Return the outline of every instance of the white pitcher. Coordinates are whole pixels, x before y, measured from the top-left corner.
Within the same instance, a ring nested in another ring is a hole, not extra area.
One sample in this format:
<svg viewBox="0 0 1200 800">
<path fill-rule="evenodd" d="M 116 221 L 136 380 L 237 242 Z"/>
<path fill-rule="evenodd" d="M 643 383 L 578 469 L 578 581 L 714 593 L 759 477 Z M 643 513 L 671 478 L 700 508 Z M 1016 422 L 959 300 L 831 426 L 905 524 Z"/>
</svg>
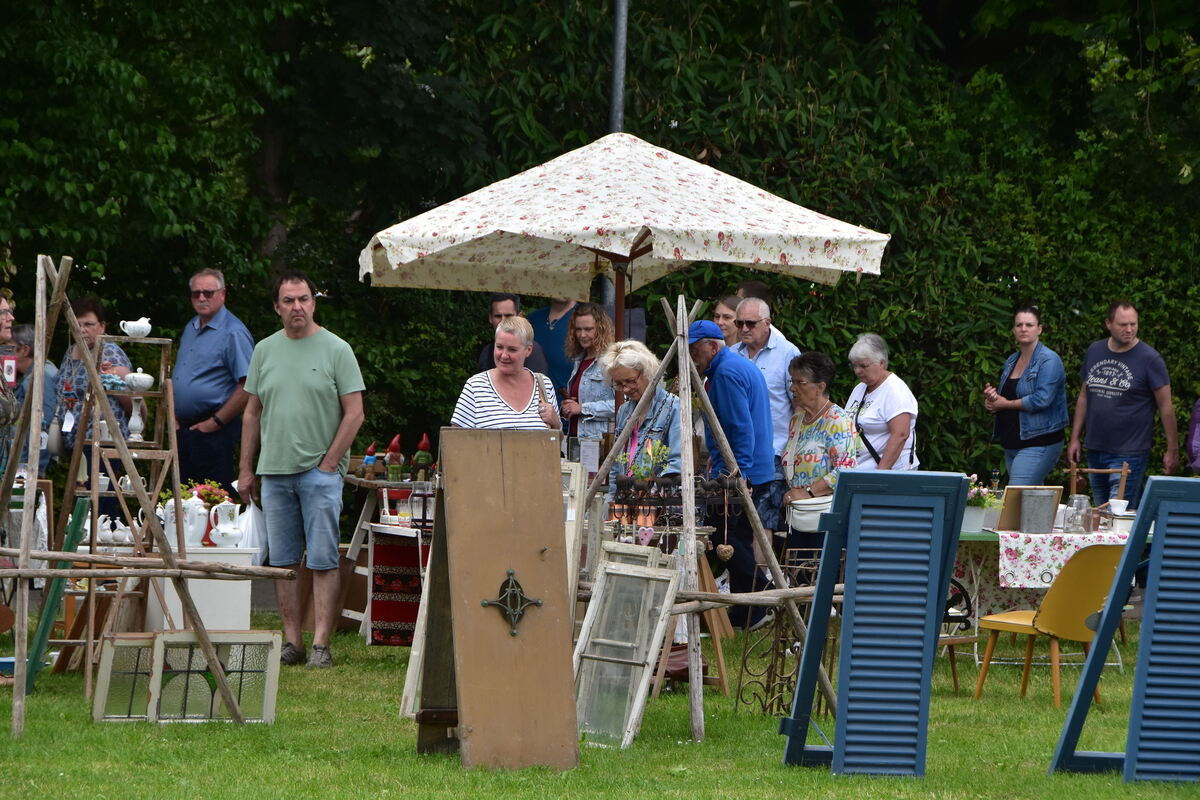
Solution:
<svg viewBox="0 0 1200 800">
<path fill-rule="evenodd" d="M 185 537 L 186 546 L 200 546 L 208 525 L 208 515 L 203 500 L 199 499 L 198 492 L 193 491 L 191 496 L 182 501 L 183 524 Z"/>
<path fill-rule="evenodd" d="M 241 542 L 242 532 L 238 523 L 239 507 L 227 499 L 215 505 L 210 509 L 208 518 L 212 528 L 209 536 L 218 546 L 229 547 L 235 547 Z"/>
</svg>

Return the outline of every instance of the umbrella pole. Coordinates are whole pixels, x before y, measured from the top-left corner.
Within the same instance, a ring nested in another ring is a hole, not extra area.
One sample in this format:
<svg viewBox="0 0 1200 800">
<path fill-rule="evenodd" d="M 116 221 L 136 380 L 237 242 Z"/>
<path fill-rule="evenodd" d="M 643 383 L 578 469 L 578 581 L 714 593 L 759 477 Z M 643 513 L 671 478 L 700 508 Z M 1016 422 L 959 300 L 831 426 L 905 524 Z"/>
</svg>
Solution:
<svg viewBox="0 0 1200 800">
<path fill-rule="evenodd" d="M 615 278 L 614 282 L 615 286 L 614 320 L 615 328 L 615 337 L 618 342 L 626 338 L 625 301 L 625 269 L 628 264 L 614 263 Z"/>
</svg>

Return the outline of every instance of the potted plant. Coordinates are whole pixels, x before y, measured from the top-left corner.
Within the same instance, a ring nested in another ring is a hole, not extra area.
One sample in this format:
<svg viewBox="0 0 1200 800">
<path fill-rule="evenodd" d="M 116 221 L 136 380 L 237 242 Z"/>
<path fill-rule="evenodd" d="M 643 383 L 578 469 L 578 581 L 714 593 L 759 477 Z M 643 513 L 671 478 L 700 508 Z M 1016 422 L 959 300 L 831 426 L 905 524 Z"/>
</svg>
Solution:
<svg viewBox="0 0 1200 800">
<path fill-rule="evenodd" d="M 989 488 L 979 481 L 977 475 L 973 474 L 968 477 L 971 482 L 967 495 L 967 499 L 961 529 L 967 532 L 978 532 L 983 529 L 985 517 L 989 509 L 999 509 L 1001 505 L 1001 498 L 1000 493 Z"/>
</svg>

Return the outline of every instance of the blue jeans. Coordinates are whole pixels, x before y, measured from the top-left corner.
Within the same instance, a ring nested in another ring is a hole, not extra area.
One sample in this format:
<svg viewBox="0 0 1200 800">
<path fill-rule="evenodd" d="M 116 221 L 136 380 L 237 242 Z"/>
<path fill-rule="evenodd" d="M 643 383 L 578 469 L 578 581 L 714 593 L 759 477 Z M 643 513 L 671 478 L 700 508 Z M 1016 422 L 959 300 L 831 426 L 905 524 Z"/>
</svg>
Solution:
<svg viewBox="0 0 1200 800">
<path fill-rule="evenodd" d="M 1008 476 L 1008 484 L 1015 486 L 1036 486 L 1043 485 L 1047 475 L 1057 462 L 1063 448 L 1063 442 L 1059 440 L 1056 444 L 1004 450 Z"/>
<path fill-rule="evenodd" d="M 276 566 L 289 566 L 299 564 L 306 551 L 305 563 L 310 569 L 318 571 L 337 569 L 339 565 L 338 543 L 340 538 L 339 521 L 342 503 L 343 478 L 339 472 L 327 473 L 315 467 L 304 472 L 288 475 L 263 475 L 261 481 L 261 501 L 267 524 L 269 562 Z"/>
<path fill-rule="evenodd" d="M 1130 471 L 1127 478 L 1124 498 L 1128 500 L 1130 510 L 1136 508 L 1139 500 L 1142 486 L 1148 464 L 1149 454 L 1120 454 L 1102 451 L 1088 450 L 1087 455 L 1088 467 L 1094 469 L 1120 469 L 1123 462 L 1128 462 Z M 1097 507 L 1116 495 L 1120 480 L 1120 473 L 1108 475 L 1089 475 L 1093 496 L 1093 502 Z"/>
</svg>

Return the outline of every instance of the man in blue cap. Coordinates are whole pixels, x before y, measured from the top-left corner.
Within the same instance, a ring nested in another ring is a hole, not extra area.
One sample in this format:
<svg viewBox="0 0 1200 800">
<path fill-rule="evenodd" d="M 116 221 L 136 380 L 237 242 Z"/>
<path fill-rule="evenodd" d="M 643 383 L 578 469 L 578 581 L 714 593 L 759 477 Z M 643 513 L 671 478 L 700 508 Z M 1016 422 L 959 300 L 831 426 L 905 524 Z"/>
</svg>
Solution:
<svg viewBox="0 0 1200 800">
<path fill-rule="evenodd" d="M 775 477 L 772 423 L 768 388 L 760 371 L 753 363 L 726 348 L 723 334 L 715 322 L 706 320 L 693 323 L 688 330 L 689 351 L 697 369 L 706 380 L 708 395 L 737 464 L 727 465 L 717 446 L 710 426 L 706 426 L 706 442 L 709 453 L 709 477 L 737 474 L 747 482 L 766 531 L 777 529 L 779 521 L 779 507 L 769 502 L 770 490 Z M 735 550 L 728 564 L 731 590 L 736 593 L 753 591 L 756 563 L 753 547 L 753 533 L 746 514 L 740 514 L 728 521 L 728 542 Z M 755 607 L 733 606 L 729 616 L 734 625 L 754 627 L 764 616 L 763 609 Z M 718 520 L 715 538 L 718 544 L 725 543 L 726 520 Z"/>
</svg>

